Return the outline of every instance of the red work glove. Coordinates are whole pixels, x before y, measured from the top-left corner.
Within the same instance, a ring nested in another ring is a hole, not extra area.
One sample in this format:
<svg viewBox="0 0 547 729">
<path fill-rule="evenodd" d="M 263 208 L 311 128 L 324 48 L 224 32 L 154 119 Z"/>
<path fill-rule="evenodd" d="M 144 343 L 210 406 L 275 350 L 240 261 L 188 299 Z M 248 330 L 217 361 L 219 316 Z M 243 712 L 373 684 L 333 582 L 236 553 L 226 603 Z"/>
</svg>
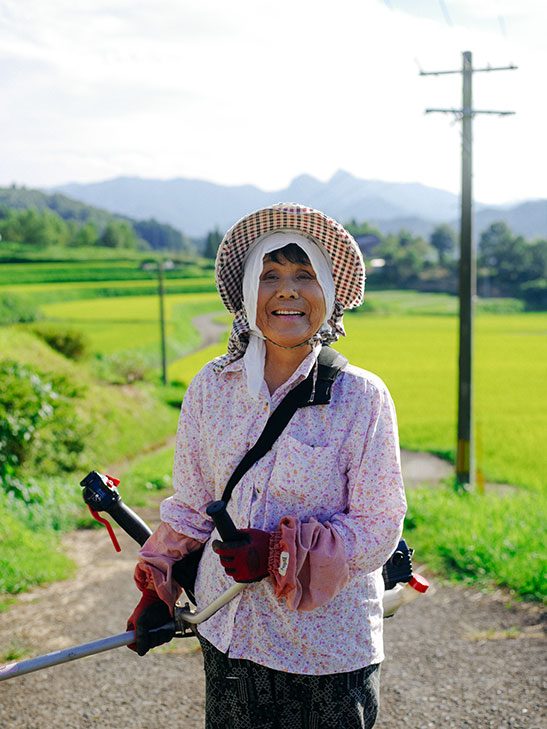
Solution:
<svg viewBox="0 0 547 729">
<path fill-rule="evenodd" d="M 174 629 L 157 630 L 151 631 L 173 621 L 168 607 L 154 590 L 145 588 L 142 592 L 142 598 L 129 618 L 127 624 L 127 630 L 135 630 L 136 636 L 136 642 L 127 647 L 137 652 L 139 656 L 143 656 L 152 648 L 170 641 L 174 636 Z"/>
<path fill-rule="evenodd" d="M 259 581 L 268 575 L 268 569 L 270 538 L 270 533 L 255 529 L 245 529 L 239 530 L 242 535 L 242 540 L 230 542 L 223 542 L 215 539 L 212 544 L 213 551 L 220 556 L 220 561 L 226 572 L 230 576 L 237 582 L 244 583 Z"/>
</svg>

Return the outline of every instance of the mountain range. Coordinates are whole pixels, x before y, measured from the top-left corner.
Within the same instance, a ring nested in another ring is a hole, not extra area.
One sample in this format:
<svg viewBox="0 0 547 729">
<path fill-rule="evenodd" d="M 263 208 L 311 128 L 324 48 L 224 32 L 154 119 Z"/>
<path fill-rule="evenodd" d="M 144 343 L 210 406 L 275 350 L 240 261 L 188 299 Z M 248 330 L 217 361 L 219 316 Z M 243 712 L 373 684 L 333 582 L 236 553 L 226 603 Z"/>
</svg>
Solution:
<svg viewBox="0 0 547 729">
<path fill-rule="evenodd" d="M 416 235 L 428 236 L 438 223 L 448 223 L 459 229 L 459 197 L 449 192 L 419 184 L 360 179 L 340 169 L 326 183 L 306 174 L 296 177 L 285 190 L 265 191 L 253 185 L 227 186 L 200 180 L 181 178 L 161 180 L 132 177 L 120 177 L 97 183 L 71 183 L 53 188 L 80 201 L 115 213 L 140 219 L 151 218 L 170 224 L 192 238 L 201 238 L 217 227 L 222 233 L 242 216 L 253 210 L 281 201 L 298 202 L 321 210 L 341 222 L 366 221 L 384 233 L 397 232 L 404 229 Z M 530 240 L 547 237 L 547 200 L 539 199 L 508 206 L 489 206 L 475 202 L 475 230 L 478 235 L 493 222 L 505 221 L 514 233 Z"/>
</svg>

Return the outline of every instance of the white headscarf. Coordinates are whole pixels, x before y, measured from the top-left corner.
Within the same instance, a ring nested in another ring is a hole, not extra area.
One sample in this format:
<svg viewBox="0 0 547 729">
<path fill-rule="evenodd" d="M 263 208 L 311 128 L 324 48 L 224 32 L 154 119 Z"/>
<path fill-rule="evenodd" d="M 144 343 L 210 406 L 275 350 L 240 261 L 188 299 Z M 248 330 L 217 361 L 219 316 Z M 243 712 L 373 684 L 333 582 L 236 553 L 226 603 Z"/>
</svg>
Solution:
<svg viewBox="0 0 547 729">
<path fill-rule="evenodd" d="M 264 336 L 256 324 L 258 290 L 264 257 L 269 253 L 292 243 L 298 245 L 307 255 L 313 268 L 324 297 L 326 314 L 319 331 L 326 328 L 330 331 L 328 320 L 332 317 L 335 301 L 335 289 L 332 273 L 332 264 L 327 252 L 322 245 L 298 232 L 286 230 L 267 234 L 257 239 L 249 248 L 244 263 L 244 273 L 242 285 L 243 293 L 243 303 L 250 329 L 249 343 L 244 354 L 244 359 L 247 375 L 247 384 L 250 395 L 256 400 L 260 391 L 264 377 L 264 369 L 266 349 Z"/>
</svg>

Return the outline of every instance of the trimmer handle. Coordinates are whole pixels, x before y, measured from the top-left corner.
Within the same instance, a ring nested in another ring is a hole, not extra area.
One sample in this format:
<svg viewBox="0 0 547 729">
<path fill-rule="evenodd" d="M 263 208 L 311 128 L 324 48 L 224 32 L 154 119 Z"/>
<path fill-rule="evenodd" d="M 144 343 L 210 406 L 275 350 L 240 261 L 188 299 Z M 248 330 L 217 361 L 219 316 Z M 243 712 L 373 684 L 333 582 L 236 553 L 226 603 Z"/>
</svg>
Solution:
<svg viewBox="0 0 547 729">
<path fill-rule="evenodd" d="M 112 518 L 142 547 L 153 532 L 140 517 L 120 499 L 118 502 L 112 505 L 108 511 Z"/>
<path fill-rule="evenodd" d="M 207 515 L 211 517 L 216 528 L 223 541 L 228 542 L 238 541 L 242 539 L 242 535 L 236 528 L 227 510 L 227 506 L 224 501 L 220 500 L 211 503 L 206 510 Z"/>
<path fill-rule="evenodd" d="M 96 519 L 109 526 L 108 523 L 98 517 L 97 511 L 106 511 L 141 547 L 153 532 L 147 525 L 135 512 L 124 504 L 117 488 L 120 481 L 92 470 L 80 483 L 83 490 L 83 499 Z M 115 538 L 110 528 L 110 533 L 116 547 Z"/>
</svg>

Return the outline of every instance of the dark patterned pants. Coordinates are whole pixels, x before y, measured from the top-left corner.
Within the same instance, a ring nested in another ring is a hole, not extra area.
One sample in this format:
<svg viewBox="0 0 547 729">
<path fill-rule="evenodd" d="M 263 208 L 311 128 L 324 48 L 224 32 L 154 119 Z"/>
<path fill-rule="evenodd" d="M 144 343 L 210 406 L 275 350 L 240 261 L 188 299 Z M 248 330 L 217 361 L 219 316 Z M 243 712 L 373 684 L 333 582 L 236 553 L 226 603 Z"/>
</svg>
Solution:
<svg viewBox="0 0 547 729">
<path fill-rule="evenodd" d="M 271 669 L 246 660 L 230 659 L 200 636 L 206 677 L 206 729 L 371 729 L 375 723 L 379 706 L 380 665 L 376 664 L 352 672 L 319 676 L 288 673 Z"/>
</svg>

